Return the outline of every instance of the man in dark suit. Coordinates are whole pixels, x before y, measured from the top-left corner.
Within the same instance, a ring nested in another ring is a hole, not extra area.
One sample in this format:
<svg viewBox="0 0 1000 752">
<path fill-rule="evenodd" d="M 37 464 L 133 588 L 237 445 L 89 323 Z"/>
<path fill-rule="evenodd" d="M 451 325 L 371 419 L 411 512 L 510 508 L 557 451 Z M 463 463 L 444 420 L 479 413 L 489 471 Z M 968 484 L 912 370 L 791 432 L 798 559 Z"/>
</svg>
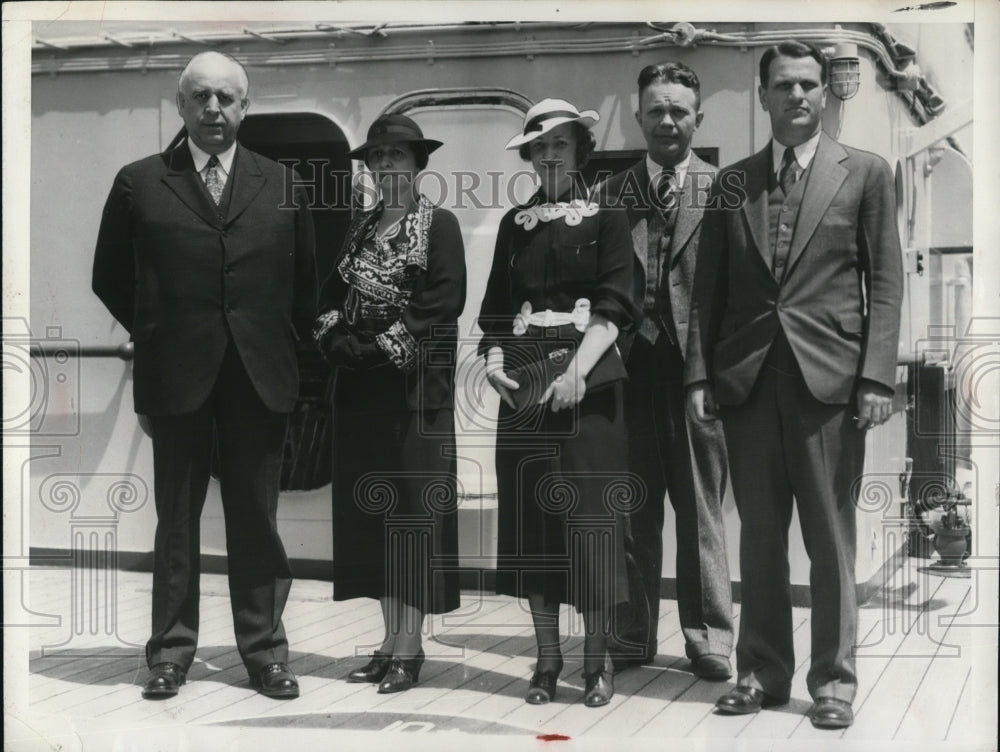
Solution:
<svg viewBox="0 0 1000 752">
<path fill-rule="evenodd" d="M 786 42 L 766 50 L 760 61 L 759 101 L 770 117 L 773 139 L 765 149 L 719 173 L 699 260 L 689 336 L 689 410 L 701 420 L 717 411 L 724 423 L 735 497 L 741 520 L 740 550 L 742 605 L 737 654 L 737 687 L 716 702 L 720 713 L 750 713 L 788 700 L 794 667 L 787 539 L 794 497 L 811 566 L 812 648 L 807 684 L 814 701 L 808 715 L 816 727 L 843 728 L 853 723 L 852 703 L 858 687 L 853 653 L 857 628 L 854 569 L 856 484 L 863 471 L 866 427 L 883 423 L 891 412 L 903 283 L 892 171 L 882 158 L 837 143 L 822 132 L 821 119 L 826 97 L 827 63 L 820 50 L 809 44 Z"/>
<path fill-rule="evenodd" d="M 230 593 L 237 645 L 253 686 L 268 697 L 298 697 L 298 682 L 287 665 L 288 645 L 281 617 L 292 581 L 288 563 L 275 523 L 286 420 L 299 391 L 295 339 L 309 332 L 316 308 L 313 224 L 301 195 L 291 193 L 291 171 L 236 144 L 236 133 L 249 105 L 247 73 L 233 57 L 206 51 L 190 59 L 178 82 L 177 105 L 189 136 L 179 147 L 128 165 L 118 173 L 104 210 L 94 261 L 92 288 L 134 342 L 134 398 L 136 412 L 149 417 L 153 444 L 155 502 L 158 520 L 154 545 L 152 632 L 145 650 L 150 673 L 142 694 L 149 699 L 176 696 L 196 653 L 199 616 L 199 523 L 209 480 L 213 441 L 217 445 L 226 531 Z"/>
<path fill-rule="evenodd" d="M 657 651 L 665 491 L 675 511 L 677 551 L 677 603 L 686 652 L 696 676 L 721 681 L 732 675 L 729 660 L 733 639 L 732 604 L 721 507 L 726 481 L 726 449 L 720 421 L 695 421 L 686 414 L 683 381 L 690 298 L 705 202 L 717 170 L 692 153 L 692 136 L 701 122 L 700 83 L 694 71 L 681 63 L 667 62 L 645 67 L 638 76 L 639 108 L 635 115 L 649 149 L 644 159 L 610 179 L 602 191 L 607 203 L 627 211 L 635 249 L 633 295 L 644 314 L 640 325 L 621 343 L 629 375 L 624 394 L 631 470 L 643 480 L 645 500 L 630 513 L 630 548 L 637 565 L 648 605 L 631 603 L 634 619 L 618 621 L 612 648 L 617 667 L 651 662 Z"/>
</svg>

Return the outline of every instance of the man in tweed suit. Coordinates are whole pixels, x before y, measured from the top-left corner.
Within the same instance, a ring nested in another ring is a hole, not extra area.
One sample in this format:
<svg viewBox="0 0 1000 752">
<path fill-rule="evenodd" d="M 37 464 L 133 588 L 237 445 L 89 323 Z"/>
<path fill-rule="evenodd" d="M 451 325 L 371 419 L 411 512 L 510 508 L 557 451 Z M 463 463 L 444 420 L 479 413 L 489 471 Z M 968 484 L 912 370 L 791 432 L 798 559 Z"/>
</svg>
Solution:
<svg viewBox="0 0 1000 752">
<path fill-rule="evenodd" d="M 721 508 L 726 482 L 726 450 L 720 421 L 693 421 L 684 410 L 684 372 L 690 299 L 706 201 L 717 171 L 690 150 L 693 134 L 701 122 L 700 83 L 694 71 L 679 62 L 667 62 L 645 67 L 638 76 L 639 108 L 635 115 L 647 145 L 647 154 L 638 163 L 610 179 L 603 189 L 604 202 L 627 211 L 635 249 L 633 289 L 634 302 L 643 309 L 642 323 L 621 342 L 629 375 L 624 397 L 629 440 L 630 470 L 642 479 L 645 500 L 630 513 L 629 549 L 635 559 L 648 608 L 637 602 L 642 596 L 634 582 L 626 618 L 617 619 L 613 654 L 617 668 L 651 662 L 657 651 L 665 492 L 675 512 L 677 551 L 677 598 L 680 623 L 693 673 L 709 680 L 724 680 L 732 674 L 729 660 L 733 639 L 732 605 Z"/>
</svg>

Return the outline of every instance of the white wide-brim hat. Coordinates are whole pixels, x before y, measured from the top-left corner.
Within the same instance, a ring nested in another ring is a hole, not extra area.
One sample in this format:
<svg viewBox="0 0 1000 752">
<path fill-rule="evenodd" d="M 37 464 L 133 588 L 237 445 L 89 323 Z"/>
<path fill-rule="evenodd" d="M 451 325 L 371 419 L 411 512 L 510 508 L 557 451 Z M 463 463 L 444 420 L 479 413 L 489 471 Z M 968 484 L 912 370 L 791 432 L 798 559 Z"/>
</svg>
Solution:
<svg viewBox="0 0 1000 752">
<path fill-rule="evenodd" d="M 587 110 L 580 112 L 573 104 L 561 99 L 546 98 L 536 104 L 526 112 L 522 132 L 509 140 L 505 147 L 506 151 L 516 149 L 560 125 L 570 122 L 577 122 L 589 129 L 601 118 L 595 110 Z"/>
</svg>

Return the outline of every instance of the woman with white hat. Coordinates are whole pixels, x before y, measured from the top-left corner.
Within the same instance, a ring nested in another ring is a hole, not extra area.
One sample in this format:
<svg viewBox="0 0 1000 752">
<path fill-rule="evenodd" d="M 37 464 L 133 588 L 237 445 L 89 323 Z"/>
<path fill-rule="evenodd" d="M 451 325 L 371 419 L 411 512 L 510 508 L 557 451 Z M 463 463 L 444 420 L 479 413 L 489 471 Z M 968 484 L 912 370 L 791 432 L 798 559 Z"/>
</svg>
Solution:
<svg viewBox="0 0 1000 752">
<path fill-rule="evenodd" d="M 335 601 L 367 596 L 380 600 L 385 628 L 383 639 L 368 664 L 349 673 L 347 681 L 378 683 L 380 694 L 406 690 L 417 682 L 424 655 L 420 640 L 424 614 L 452 611 L 460 605 L 457 566 L 457 505 L 453 399 L 458 317 L 464 307 L 466 270 L 462 236 L 454 214 L 433 205 L 416 191 L 415 180 L 441 142 L 425 138 L 416 123 L 403 115 L 384 115 L 371 124 L 366 142 L 348 155 L 365 162 L 379 186 L 380 200 L 374 208 L 357 214 L 320 294 L 321 313 L 312 332 L 320 350 L 337 370 L 333 400 L 333 573 Z"/>
<path fill-rule="evenodd" d="M 517 149 L 537 173 L 539 189 L 525 205 L 515 207 L 502 218 L 479 322 L 484 333 L 479 349 L 487 358 L 487 379 L 501 397 L 496 450 L 499 513 L 497 591 L 529 600 L 538 648 L 536 666 L 525 698 L 536 705 L 552 700 L 563 664 L 559 630 L 559 604 L 570 603 L 582 614 L 585 628 L 584 653 L 585 705 L 606 706 L 614 691 L 605 656 L 613 604 L 627 600 L 622 515 L 630 493 L 623 480 L 626 476 L 625 431 L 620 381 L 625 373 L 614 343 L 619 330 L 630 325 L 636 314 L 630 295 L 633 249 L 625 215 L 601 209 L 589 199 L 580 173 L 596 143 L 590 129 L 600 117 L 562 100 L 544 99 L 526 113 L 522 131 L 509 140 L 506 149 Z"/>
</svg>

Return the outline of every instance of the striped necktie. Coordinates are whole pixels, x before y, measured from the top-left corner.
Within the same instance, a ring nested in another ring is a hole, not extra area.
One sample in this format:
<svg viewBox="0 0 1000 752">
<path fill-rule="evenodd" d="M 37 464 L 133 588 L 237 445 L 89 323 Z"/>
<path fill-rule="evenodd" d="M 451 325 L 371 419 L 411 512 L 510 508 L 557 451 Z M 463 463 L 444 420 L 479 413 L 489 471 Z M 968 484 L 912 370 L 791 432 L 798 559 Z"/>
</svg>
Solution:
<svg viewBox="0 0 1000 752">
<path fill-rule="evenodd" d="M 676 207 L 676 171 L 670 168 L 665 168 L 660 174 L 657 180 L 656 191 L 657 208 L 664 214 L 666 214 Z"/>
<path fill-rule="evenodd" d="M 779 173 L 779 183 L 786 197 L 790 194 L 801 173 L 801 168 L 796 159 L 793 147 L 787 147 L 783 155 L 781 167 Z"/>
</svg>

